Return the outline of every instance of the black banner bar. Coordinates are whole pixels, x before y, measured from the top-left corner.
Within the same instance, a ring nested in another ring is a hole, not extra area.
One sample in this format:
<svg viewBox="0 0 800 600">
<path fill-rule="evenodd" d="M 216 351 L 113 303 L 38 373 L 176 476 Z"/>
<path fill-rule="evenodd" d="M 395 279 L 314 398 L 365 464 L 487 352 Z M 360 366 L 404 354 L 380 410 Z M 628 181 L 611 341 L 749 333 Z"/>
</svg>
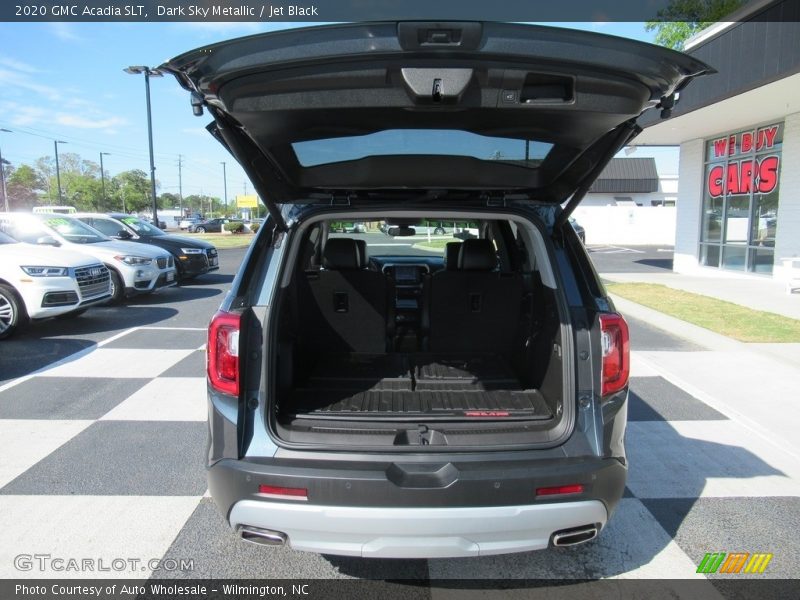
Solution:
<svg viewBox="0 0 800 600">
<path fill-rule="evenodd" d="M 438 600 L 510 600 L 544 599 L 549 600 L 625 600 L 629 599 L 666 600 L 682 599 L 701 600 L 708 598 L 737 599 L 758 598 L 762 600 L 797 598 L 800 593 L 800 580 L 756 579 L 746 576 L 691 580 L 656 579 L 634 580 L 401 580 L 394 581 L 349 579 L 333 580 L 269 580 L 148 580 L 78 579 L 0 580 L 0 597 L 4 600 L 32 599 L 41 600 L 170 600 L 178 598 L 186 600 L 246 600 L 268 598 L 284 598 L 292 600 L 344 599 L 419 600 L 434 597 Z"/>
<path fill-rule="evenodd" d="M 63 21 L 68 22 L 149 22 L 180 21 L 323 22 L 405 20 L 451 20 L 607 22 L 620 21 L 637 22 L 657 19 L 658 11 L 670 5 L 670 0 L 572 0 L 568 2 L 555 2 L 551 0 L 504 0 L 498 3 L 487 0 L 318 0 L 271 1 L 198 0 L 194 2 L 182 0 L 84 0 L 79 2 L 46 0 L 4 0 L 0 5 L 0 21 L 19 22 Z"/>
</svg>

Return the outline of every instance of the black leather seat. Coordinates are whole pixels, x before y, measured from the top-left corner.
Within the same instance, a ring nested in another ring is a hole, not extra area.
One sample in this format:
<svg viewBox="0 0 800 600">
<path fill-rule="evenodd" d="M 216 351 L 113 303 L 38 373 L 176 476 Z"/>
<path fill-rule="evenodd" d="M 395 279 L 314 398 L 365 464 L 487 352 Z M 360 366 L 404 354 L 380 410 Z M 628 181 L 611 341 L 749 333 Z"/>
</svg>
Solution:
<svg viewBox="0 0 800 600">
<path fill-rule="evenodd" d="M 339 352 L 382 353 L 386 351 L 392 336 L 393 315 L 389 301 L 392 291 L 390 283 L 382 273 L 365 269 L 366 249 L 360 250 L 356 241 L 349 238 L 335 238 L 327 240 L 322 257 L 322 271 L 307 271 L 303 274 L 299 296 L 302 340 L 310 350 L 318 352 Z"/>
<path fill-rule="evenodd" d="M 448 242 L 445 246 L 444 261 L 446 270 L 458 270 L 458 259 L 462 242 Z"/>
<path fill-rule="evenodd" d="M 523 283 L 520 273 L 502 273 L 497 271 L 497 256 L 492 241 L 484 239 L 469 239 L 460 244 L 457 269 L 439 271 L 432 276 L 430 281 L 428 319 L 428 345 L 431 352 L 440 353 L 474 352 L 507 354 L 512 351 L 517 329 L 519 325 Z"/>
</svg>

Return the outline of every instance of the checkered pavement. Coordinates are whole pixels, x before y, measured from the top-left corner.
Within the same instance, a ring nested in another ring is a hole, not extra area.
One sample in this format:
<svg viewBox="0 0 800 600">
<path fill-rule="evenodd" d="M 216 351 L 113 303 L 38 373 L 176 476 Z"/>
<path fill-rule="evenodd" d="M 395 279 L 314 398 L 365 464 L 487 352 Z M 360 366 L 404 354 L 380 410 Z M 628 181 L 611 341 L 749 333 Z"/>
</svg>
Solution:
<svg viewBox="0 0 800 600">
<path fill-rule="evenodd" d="M 634 351 L 627 442 L 630 465 L 627 493 L 600 539 L 583 546 L 523 554 L 451 560 L 409 561 L 365 561 L 298 553 L 286 548 L 263 548 L 239 542 L 207 497 L 204 467 L 206 424 L 203 329 L 143 327 L 128 330 L 30 375 L 0 385 L 0 567 L 0 577 L 257 577 L 465 578 L 691 578 L 706 551 L 774 552 L 774 557 L 763 577 L 793 577 L 800 546 L 796 532 L 800 523 L 800 459 L 725 413 L 724 402 L 679 388 L 658 366 L 658 358 L 676 351 Z M 155 558 L 195 559 L 193 571 L 154 571 L 144 565 L 134 571 L 85 573 L 60 570 L 19 572 L 13 558 L 21 553 L 112 562 L 113 558 L 139 559 L 142 565 Z"/>
</svg>

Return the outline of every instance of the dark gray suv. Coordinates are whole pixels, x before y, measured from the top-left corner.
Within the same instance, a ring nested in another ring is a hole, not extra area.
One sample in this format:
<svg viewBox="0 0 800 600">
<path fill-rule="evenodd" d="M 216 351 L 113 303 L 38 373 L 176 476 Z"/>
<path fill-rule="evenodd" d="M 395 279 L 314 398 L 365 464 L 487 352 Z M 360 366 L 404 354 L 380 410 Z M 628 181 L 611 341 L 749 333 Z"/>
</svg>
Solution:
<svg viewBox="0 0 800 600">
<path fill-rule="evenodd" d="M 627 470 L 624 446 L 629 372 L 628 328 L 609 300 L 568 218 L 606 163 L 641 130 L 636 121 L 644 110 L 657 110 L 667 118 L 679 90 L 710 68 L 681 53 L 637 42 L 578 31 L 498 23 L 404 22 L 342 25 L 277 32 L 217 44 L 186 53 L 162 65 L 190 92 L 194 114 L 211 114 L 210 132 L 231 151 L 250 177 L 269 213 L 208 332 L 209 445 L 207 459 L 210 493 L 232 527 L 246 540 L 329 554 L 382 557 L 445 557 L 513 552 L 588 542 L 604 527 L 623 494 Z M 429 222 L 469 223 L 469 234 L 434 240 L 415 231 Z M 330 231 L 332 222 L 364 223 L 366 233 L 357 236 Z"/>
</svg>

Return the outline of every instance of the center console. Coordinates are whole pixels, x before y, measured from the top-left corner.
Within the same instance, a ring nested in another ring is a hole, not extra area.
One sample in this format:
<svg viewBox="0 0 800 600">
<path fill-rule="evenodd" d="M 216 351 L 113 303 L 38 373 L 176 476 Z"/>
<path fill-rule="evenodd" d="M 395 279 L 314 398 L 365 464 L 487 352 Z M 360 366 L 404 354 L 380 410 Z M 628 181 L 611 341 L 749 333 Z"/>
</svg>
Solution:
<svg viewBox="0 0 800 600">
<path fill-rule="evenodd" d="M 416 350 L 420 332 L 423 295 L 423 281 L 430 271 L 429 267 L 424 264 L 385 264 L 382 271 L 394 280 L 395 288 L 395 315 L 396 347 L 400 350 L 406 349 L 410 351 Z"/>
</svg>

